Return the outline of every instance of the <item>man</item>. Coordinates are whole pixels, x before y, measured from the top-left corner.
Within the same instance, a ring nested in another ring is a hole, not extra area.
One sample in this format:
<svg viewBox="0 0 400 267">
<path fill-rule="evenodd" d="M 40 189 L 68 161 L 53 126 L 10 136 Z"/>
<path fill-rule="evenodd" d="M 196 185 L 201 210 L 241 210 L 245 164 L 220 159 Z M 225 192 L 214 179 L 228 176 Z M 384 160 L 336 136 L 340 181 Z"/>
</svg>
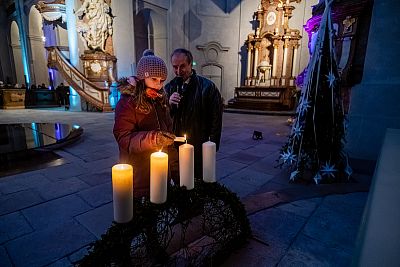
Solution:
<svg viewBox="0 0 400 267">
<path fill-rule="evenodd" d="M 171 107 L 171 116 L 173 119 L 173 129 L 176 136 L 184 136 L 186 133 L 188 142 L 194 146 L 195 178 L 202 179 L 202 144 L 209 140 L 216 143 L 217 152 L 219 148 L 221 134 L 223 105 L 221 96 L 219 90 L 212 81 L 196 74 L 195 70 L 192 69 L 193 57 L 190 51 L 182 48 L 178 48 L 171 54 L 171 61 L 176 77 L 165 86 L 165 90 L 169 98 L 169 103 Z"/>
</svg>

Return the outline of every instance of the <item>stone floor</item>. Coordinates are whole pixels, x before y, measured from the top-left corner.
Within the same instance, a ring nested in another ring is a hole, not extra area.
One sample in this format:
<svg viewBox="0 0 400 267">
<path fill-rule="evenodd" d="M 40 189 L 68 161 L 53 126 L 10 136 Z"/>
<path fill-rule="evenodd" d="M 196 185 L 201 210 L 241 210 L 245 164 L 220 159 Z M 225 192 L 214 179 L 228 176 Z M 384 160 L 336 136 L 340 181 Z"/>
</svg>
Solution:
<svg viewBox="0 0 400 267">
<path fill-rule="evenodd" d="M 217 172 L 218 180 L 240 196 L 246 207 L 253 232 L 253 236 L 246 245 L 226 259 L 224 266 L 348 266 L 351 262 L 356 238 L 369 188 L 373 163 L 355 163 L 363 167 L 356 174 L 357 183 L 330 185 L 289 184 L 287 171 L 275 167 L 281 145 L 286 141 L 290 128 L 286 122 L 288 116 L 249 115 L 234 113 L 224 113 L 221 149 L 217 154 Z M 101 236 L 111 224 L 113 218 L 112 205 L 111 167 L 118 162 L 118 149 L 112 134 L 113 113 L 66 112 L 59 110 L 0 110 L 0 123 L 27 122 L 60 122 L 80 125 L 85 131 L 80 141 L 56 151 L 63 159 L 46 168 L 0 178 L 0 266 L 70 266 L 85 255 L 88 244 Z M 264 139 L 252 140 L 253 130 L 262 131 Z"/>
</svg>

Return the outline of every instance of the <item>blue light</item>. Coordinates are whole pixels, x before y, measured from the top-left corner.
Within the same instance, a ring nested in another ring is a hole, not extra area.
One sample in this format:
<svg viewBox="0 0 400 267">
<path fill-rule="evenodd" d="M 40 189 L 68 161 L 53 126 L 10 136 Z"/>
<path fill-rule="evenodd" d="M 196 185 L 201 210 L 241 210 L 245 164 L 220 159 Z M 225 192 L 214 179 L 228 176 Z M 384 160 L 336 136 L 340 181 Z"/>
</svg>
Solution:
<svg viewBox="0 0 400 267">
<path fill-rule="evenodd" d="M 29 58 L 27 48 L 27 33 L 26 33 L 23 21 L 24 18 L 23 13 L 23 5 L 22 7 L 20 1 L 15 1 L 17 8 L 16 6 L 17 16 L 17 22 L 19 31 L 21 46 L 21 50 L 22 60 L 24 72 L 25 81 L 26 85 L 30 84 L 30 75 L 29 62 Z"/>
<path fill-rule="evenodd" d="M 61 127 L 60 123 L 55 123 L 55 134 L 56 140 L 59 140 L 63 138 L 61 129 L 60 125 Z"/>
<path fill-rule="evenodd" d="M 31 123 L 32 133 L 34 141 L 35 147 L 40 147 L 41 141 L 40 143 L 40 138 L 38 133 L 37 124 L 35 123 Z"/>
<path fill-rule="evenodd" d="M 75 4 L 75 0 L 65 0 L 66 8 L 66 16 L 68 40 L 69 52 L 69 59 L 71 64 L 75 67 L 77 67 L 79 63 L 78 47 L 78 43 L 76 25 L 76 18 L 74 12 Z M 70 111 L 81 111 L 81 101 L 80 97 L 74 89 L 70 86 Z"/>
</svg>

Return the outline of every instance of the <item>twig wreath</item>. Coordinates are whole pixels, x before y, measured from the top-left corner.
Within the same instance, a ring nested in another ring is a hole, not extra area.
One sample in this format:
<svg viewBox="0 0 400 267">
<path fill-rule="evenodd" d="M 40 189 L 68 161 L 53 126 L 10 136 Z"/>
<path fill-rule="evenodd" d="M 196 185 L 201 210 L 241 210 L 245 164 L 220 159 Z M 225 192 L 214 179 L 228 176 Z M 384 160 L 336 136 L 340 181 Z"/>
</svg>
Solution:
<svg viewBox="0 0 400 267">
<path fill-rule="evenodd" d="M 157 205 L 150 203 L 148 199 L 134 199 L 134 217 L 129 223 L 123 224 L 113 223 L 106 233 L 98 240 L 91 244 L 89 252 L 77 265 L 82 266 L 177 266 L 206 266 L 221 263 L 228 254 L 245 243 L 247 238 L 251 235 L 251 231 L 244 207 L 237 196 L 222 185 L 215 183 L 206 183 L 202 181 L 196 181 L 194 189 L 190 190 L 175 185 L 168 188 L 168 199 L 166 203 Z"/>
</svg>

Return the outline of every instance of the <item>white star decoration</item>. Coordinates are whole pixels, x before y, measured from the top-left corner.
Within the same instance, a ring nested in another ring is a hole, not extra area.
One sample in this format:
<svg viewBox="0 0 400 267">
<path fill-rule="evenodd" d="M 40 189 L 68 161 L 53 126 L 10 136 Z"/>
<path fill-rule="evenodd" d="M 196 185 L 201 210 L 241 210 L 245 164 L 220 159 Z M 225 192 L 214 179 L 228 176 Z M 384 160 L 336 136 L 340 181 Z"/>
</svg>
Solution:
<svg viewBox="0 0 400 267">
<path fill-rule="evenodd" d="M 318 173 L 314 176 L 313 180 L 314 179 L 315 184 L 319 184 L 322 179 L 322 178 L 319 172 L 316 172 Z"/>
<path fill-rule="evenodd" d="M 307 111 L 307 109 L 311 107 L 310 104 L 311 102 L 306 99 L 304 99 L 300 104 L 298 110 L 301 116 L 302 115 Z"/>
<path fill-rule="evenodd" d="M 299 173 L 299 172 L 300 171 L 296 170 L 292 172 L 291 171 L 290 177 L 290 181 L 294 181 L 296 177 Z"/>
<path fill-rule="evenodd" d="M 335 75 L 331 72 L 328 74 L 330 75 L 326 75 L 327 79 L 328 77 L 329 87 L 332 88 L 334 84 L 336 79 Z"/>
<path fill-rule="evenodd" d="M 351 174 L 352 176 L 353 171 L 351 167 L 347 164 L 347 165 L 344 171 L 347 176 L 348 179 L 350 179 Z"/>
<path fill-rule="evenodd" d="M 280 155 L 280 156 L 283 160 L 284 164 L 285 163 L 289 162 L 287 163 L 291 164 L 296 161 L 296 156 L 294 155 L 293 154 L 291 149 L 289 149 L 285 152 L 282 152 Z"/>
<path fill-rule="evenodd" d="M 292 133 L 294 138 L 299 138 L 301 135 L 303 131 L 301 126 L 299 125 L 295 125 L 292 129 Z"/>
<path fill-rule="evenodd" d="M 337 172 L 337 169 L 335 169 L 335 165 L 330 165 L 330 163 L 325 163 L 322 167 L 320 171 L 323 176 L 325 176 L 323 175 L 329 176 L 333 178 L 335 178 L 335 174 L 333 173 Z"/>
</svg>

